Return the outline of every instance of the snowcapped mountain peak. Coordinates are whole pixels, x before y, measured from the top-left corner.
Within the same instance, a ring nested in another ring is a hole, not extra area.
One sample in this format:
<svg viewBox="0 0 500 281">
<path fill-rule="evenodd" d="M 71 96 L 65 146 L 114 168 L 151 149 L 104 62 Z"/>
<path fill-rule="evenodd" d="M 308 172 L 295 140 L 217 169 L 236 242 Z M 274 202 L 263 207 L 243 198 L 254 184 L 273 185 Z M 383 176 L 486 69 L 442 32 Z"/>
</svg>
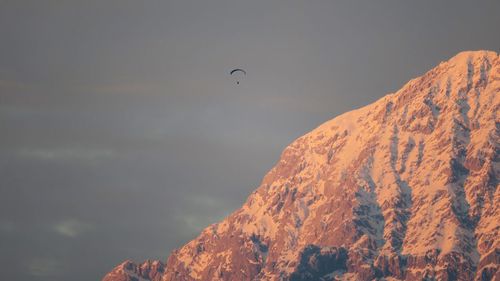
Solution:
<svg viewBox="0 0 500 281">
<path fill-rule="evenodd" d="M 396 93 L 390 94 L 367 106 L 338 116 L 291 143 L 283 152 L 277 164 L 267 174 L 260 185 L 248 198 L 244 205 L 221 222 L 207 227 L 198 237 L 172 253 L 160 280 L 370 280 L 377 278 L 408 280 L 488 280 L 500 277 L 500 192 L 498 188 L 500 175 L 500 119 L 497 112 L 500 106 L 500 61 L 497 52 L 476 51 L 461 53 L 406 84 Z M 116 269 L 147 278 L 137 273 L 142 266 L 127 265 L 121 265 L 105 277 L 105 281 L 126 280 L 114 278 Z"/>
</svg>

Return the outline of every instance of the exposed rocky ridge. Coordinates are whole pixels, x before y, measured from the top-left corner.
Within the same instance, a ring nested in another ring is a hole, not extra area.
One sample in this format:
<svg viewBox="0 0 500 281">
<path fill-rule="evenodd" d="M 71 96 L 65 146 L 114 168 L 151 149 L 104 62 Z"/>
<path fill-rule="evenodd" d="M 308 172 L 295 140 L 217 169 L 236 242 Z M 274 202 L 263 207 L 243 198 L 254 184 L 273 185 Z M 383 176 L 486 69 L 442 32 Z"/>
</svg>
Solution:
<svg viewBox="0 0 500 281">
<path fill-rule="evenodd" d="M 153 276 L 139 275 L 136 270 L 122 270 L 123 264 L 106 276 L 105 281 L 127 280 L 124 273 L 130 272 L 146 280 L 370 280 L 375 278 L 395 280 L 500 280 L 500 192 L 498 188 L 500 175 L 500 120 L 497 114 L 500 104 L 500 59 L 496 52 L 478 51 L 461 53 L 408 83 L 396 93 L 388 95 L 370 105 L 341 115 L 296 140 L 285 149 L 278 163 L 264 178 L 260 187 L 251 194 L 244 205 L 221 222 L 207 227 L 198 237 L 172 253 L 163 272 Z"/>
<path fill-rule="evenodd" d="M 141 264 L 136 264 L 129 259 L 118 266 L 104 277 L 103 281 L 161 281 L 164 273 L 165 267 L 163 263 L 159 261 L 154 261 L 148 260 Z"/>
</svg>

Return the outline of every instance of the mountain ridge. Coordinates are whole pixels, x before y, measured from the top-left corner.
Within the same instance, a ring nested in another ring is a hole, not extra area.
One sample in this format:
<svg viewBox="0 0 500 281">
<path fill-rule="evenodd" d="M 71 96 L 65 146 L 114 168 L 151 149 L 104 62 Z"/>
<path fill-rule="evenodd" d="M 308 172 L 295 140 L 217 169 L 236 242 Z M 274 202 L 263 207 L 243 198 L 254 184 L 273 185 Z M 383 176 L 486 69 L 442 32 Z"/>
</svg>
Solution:
<svg viewBox="0 0 500 281">
<path fill-rule="evenodd" d="M 139 270 L 148 266 L 125 262 L 104 277 L 103 281 L 140 280 L 369 280 L 375 278 L 403 280 L 485 280 L 500 279 L 499 265 L 500 261 L 500 217 L 498 179 L 500 175 L 500 122 L 497 113 L 500 103 L 500 61 L 497 53 L 492 51 L 468 51 L 460 53 L 420 76 L 409 81 L 399 91 L 387 95 L 367 106 L 339 115 L 292 142 L 283 152 L 277 164 L 267 173 L 259 187 L 248 198 L 244 205 L 220 222 L 207 227 L 199 236 L 171 254 L 164 267 L 156 266 L 154 270 Z"/>
</svg>

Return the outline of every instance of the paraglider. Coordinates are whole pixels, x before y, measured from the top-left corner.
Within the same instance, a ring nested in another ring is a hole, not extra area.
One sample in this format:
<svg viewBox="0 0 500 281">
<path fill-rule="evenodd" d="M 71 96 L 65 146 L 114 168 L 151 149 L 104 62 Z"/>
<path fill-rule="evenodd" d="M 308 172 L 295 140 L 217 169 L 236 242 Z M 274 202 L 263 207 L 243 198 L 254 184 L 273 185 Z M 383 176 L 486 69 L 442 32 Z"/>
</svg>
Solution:
<svg viewBox="0 0 500 281">
<path fill-rule="evenodd" d="M 246 75 L 246 71 L 242 69 L 236 68 L 238 69 L 234 69 L 230 72 L 230 76 L 231 74 L 233 77 L 233 73 L 236 77 L 236 75 Z M 236 83 L 239 85 L 240 82 L 238 76 L 237 79 Z"/>
</svg>

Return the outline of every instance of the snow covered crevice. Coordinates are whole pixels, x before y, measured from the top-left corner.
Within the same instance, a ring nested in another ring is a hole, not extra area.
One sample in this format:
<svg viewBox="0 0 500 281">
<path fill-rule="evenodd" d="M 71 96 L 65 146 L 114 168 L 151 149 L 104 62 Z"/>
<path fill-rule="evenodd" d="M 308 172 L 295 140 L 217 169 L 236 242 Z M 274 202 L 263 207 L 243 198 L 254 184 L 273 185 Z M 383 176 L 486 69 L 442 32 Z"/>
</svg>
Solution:
<svg viewBox="0 0 500 281">
<path fill-rule="evenodd" d="M 382 206 L 385 222 L 385 232 L 384 237 L 386 241 L 385 249 L 401 254 L 404 239 L 405 239 L 407 227 L 407 223 L 411 213 L 412 201 L 412 191 L 407 182 L 401 178 L 401 169 L 397 170 L 397 160 L 401 158 L 401 166 L 405 167 L 406 159 L 413 146 L 410 140 L 403 151 L 402 156 L 399 157 L 400 138 L 399 134 L 399 130 L 396 124 L 393 125 L 390 141 L 390 173 L 393 180 L 394 190 L 391 195 L 391 198 Z"/>
<path fill-rule="evenodd" d="M 366 150 L 360 153 L 360 157 L 352 164 L 358 167 L 359 172 L 351 175 L 347 175 L 345 182 L 346 187 L 356 190 L 355 195 L 355 205 L 353 209 L 353 224 L 356 230 L 355 243 L 350 247 L 350 251 L 363 251 L 367 254 L 361 258 L 366 261 L 373 260 L 380 250 L 385 241 L 384 234 L 386 222 L 382 211 L 382 207 L 379 203 L 378 193 L 376 193 L 377 187 L 375 181 L 372 177 L 372 170 L 374 163 L 375 146 L 369 146 Z M 375 143 L 375 138 L 372 142 Z"/>
<path fill-rule="evenodd" d="M 376 194 L 372 191 L 370 191 L 374 186 L 373 180 L 365 183 L 369 186 L 359 186 L 356 196 L 357 204 L 353 210 L 354 216 L 353 221 L 356 231 L 357 242 L 353 248 L 362 248 L 370 251 L 374 256 L 378 251 L 380 246 L 384 244 L 384 237 L 383 235 L 385 222 L 382 213 L 381 208 L 376 199 Z"/>
<path fill-rule="evenodd" d="M 467 59 L 467 91 L 468 93 L 471 89 L 473 84 L 474 68 L 473 60 L 472 56 L 469 56 Z"/>
<path fill-rule="evenodd" d="M 446 88 L 445 95 L 447 98 L 450 97 L 451 89 L 451 81 L 450 77 L 447 77 Z"/>
<path fill-rule="evenodd" d="M 409 136 L 404 147 L 403 153 L 402 153 L 401 157 L 400 166 L 399 164 L 398 174 L 402 174 L 402 173 L 406 172 L 407 164 L 410 153 L 412 152 L 416 145 L 415 140 L 410 136 Z"/>
<path fill-rule="evenodd" d="M 457 116 L 453 118 L 453 123 L 451 133 L 451 144 L 452 154 L 448 166 L 449 172 L 447 184 L 448 183 L 453 194 L 453 202 L 452 207 L 455 214 L 463 227 L 468 228 L 473 227 L 472 222 L 469 217 L 468 213 L 470 206 L 466 199 L 465 192 L 465 184 L 470 173 L 469 170 L 465 166 L 465 162 L 467 154 L 467 148 L 470 142 L 470 122 L 468 116 L 468 114 L 470 107 L 467 102 L 467 93 L 459 91 L 459 95 L 456 102 L 457 106 Z"/>
</svg>

